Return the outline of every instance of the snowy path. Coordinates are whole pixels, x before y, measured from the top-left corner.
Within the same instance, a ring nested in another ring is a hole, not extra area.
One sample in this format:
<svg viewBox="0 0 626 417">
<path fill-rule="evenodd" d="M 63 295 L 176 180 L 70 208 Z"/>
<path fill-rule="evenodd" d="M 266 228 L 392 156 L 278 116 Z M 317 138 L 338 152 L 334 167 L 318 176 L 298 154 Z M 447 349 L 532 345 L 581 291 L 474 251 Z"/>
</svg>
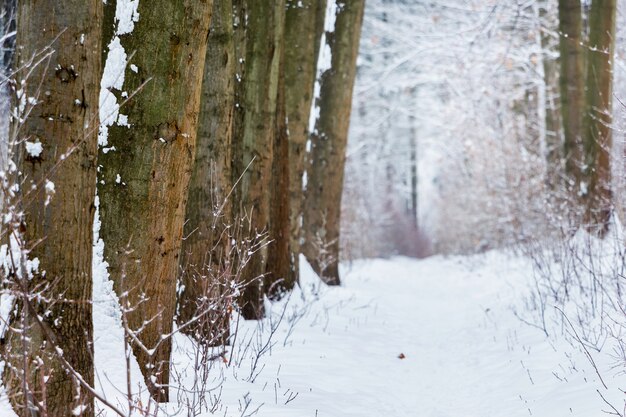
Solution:
<svg viewBox="0 0 626 417">
<path fill-rule="evenodd" d="M 601 409 L 607 409 L 595 391 L 600 388 L 603 395 L 618 404 L 624 397 L 617 391 L 604 391 L 583 353 L 560 337 L 549 339 L 540 331 L 522 323 L 513 315 L 512 304 L 520 305 L 529 275 L 527 262 L 493 252 L 485 256 L 466 258 L 433 258 L 421 261 L 405 259 L 362 261 L 344 272 L 344 286 L 337 288 L 322 288 L 317 300 L 310 289 L 320 283 L 306 264 L 303 268 L 303 291 L 296 291 L 290 301 L 272 306 L 274 319 L 286 312 L 272 338 L 271 348 L 261 358 L 255 370 L 251 372 L 254 355 L 249 353 L 264 346 L 271 327 L 266 319 L 260 332 L 257 322 L 240 322 L 239 342 L 230 350 L 241 363 L 231 367 L 218 363 L 211 373 L 212 384 L 223 380 L 222 388 L 211 392 L 220 399 L 213 415 L 206 411 L 196 416 L 333 417 L 517 417 L 605 416 Z M 107 282 L 95 285 L 94 319 L 97 387 L 112 402 L 124 407 L 126 379 L 122 330 L 119 324 L 119 313 Z M 191 365 L 187 338 L 177 336 L 174 345 L 175 374 L 180 374 L 188 389 Z M 624 376 L 615 370 L 607 372 L 611 364 L 606 355 L 595 357 L 610 387 L 621 386 Z M 160 415 L 187 416 L 180 404 L 172 403 Z M 144 384 L 134 361 L 132 367 L 134 389 Z M 14 416 L 4 397 L 0 399 L 0 416 Z M 242 354 L 242 340 L 250 341 L 248 354 Z M 172 399 L 180 399 L 180 393 L 173 392 Z M 101 416 L 114 416 L 109 411 Z M 257 375 L 251 382 L 250 373 Z"/>
<path fill-rule="evenodd" d="M 457 416 L 472 417 L 507 416 L 601 416 L 602 404 L 596 392 L 596 377 L 582 353 L 563 341 L 562 346 L 550 341 L 539 331 L 521 323 L 513 314 L 511 304 L 521 296 L 515 289 L 523 290 L 529 276 L 525 264 L 519 260 L 509 261 L 504 255 L 492 254 L 484 258 L 436 258 L 422 261 L 402 260 L 361 262 L 346 274 L 345 287 L 326 291 L 305 320 L 318 322 L 312 326 L 300 324 L 291 337 L 291 346 L 274 350 L 264 373 L 250 391 L 254 401 L 264 403 L 259 412 L 259 416 L 335 416 L 373 417 L 384 416 L 437 417 Z M 276 380 L 272 367 L 279 364 L 282 389 L 300 392 L 298 398 L 286 405 L 282 404 L 279 391 L 277 402 L 273 388 L 268 390 Z M 323 305 L 330 306 L 328 323 L 310 317 L 324 314 Z M 397 358 L 402 352 L 406 359 Z"/>
</svg>

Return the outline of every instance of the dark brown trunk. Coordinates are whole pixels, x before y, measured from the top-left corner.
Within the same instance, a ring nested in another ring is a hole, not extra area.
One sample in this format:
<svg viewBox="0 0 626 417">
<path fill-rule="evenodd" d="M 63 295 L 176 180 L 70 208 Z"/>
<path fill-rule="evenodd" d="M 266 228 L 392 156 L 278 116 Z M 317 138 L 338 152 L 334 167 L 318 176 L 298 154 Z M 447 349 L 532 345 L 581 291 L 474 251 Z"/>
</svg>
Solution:
<svg viewBox="0 0 626 417">
<path fill-rule="evenodd" d="M 271 195 L 270 208 L 270 240 L 265 279 L 264 278 L 265 293 L 272 299 L 279 299 L 287 292 L 293 289 L 296 283 L 292 268 L 292 254 L 296 256 L 290 249 L 290 200 L 289 187 L 290 183 L 289 134 L 285 105 L 285 90 L 284 55 L 281 60 L 279 76 L 274 140 Z"/>
</svg>

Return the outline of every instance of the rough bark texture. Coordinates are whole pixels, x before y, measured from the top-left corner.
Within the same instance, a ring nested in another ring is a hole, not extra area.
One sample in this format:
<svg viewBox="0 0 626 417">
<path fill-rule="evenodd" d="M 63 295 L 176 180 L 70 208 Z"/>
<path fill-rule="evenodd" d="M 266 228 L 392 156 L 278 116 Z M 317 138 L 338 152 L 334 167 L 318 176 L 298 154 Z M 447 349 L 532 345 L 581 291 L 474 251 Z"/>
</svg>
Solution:
<svg viewBox="0 0 626 417">
<path fill-rule="evenodd" d="M 113 0 L 109 1 L 107 0 L 105 4 L 103 1 L 102 35 L 102 59 L 103 67 L 106 62 L 109 50 L 107 45 L 113 38 L 115 32 L 116 26 L 116 22 L 115 15 L 117 4 L 117 0 Z"/>
<path fill-rule="evenodd" d="M 291 260 L 298 256 L 290 250 L 290 196 L 289 192 L 290 180 L 289 138 L 290 134 L 287 125 L 287 119 L 285 105 L 285 90 L 284 55 L 283 42 L 280 40 L 281 52 L 278 86 L 274 141 L 270 209 L 270 240 L 264 285 L 265 293 L 272 299 L 280 299 L 284 294 L 293 289 L 295 283 Z M 282 34 L 278 34 L 282 40 Z"/>
<path fill-rule="evenodd" d="M 241 112 L 240 119 L 235 118 L 240 125 L 235 127 L 233 139 L 235 153 L 232 157 L 239 160 L 236 165 L 239 170 L 233 173 L 236 179 L 240 176 L 237 213 L 241 216 L 246 215 L 250 218 L 249 239 L 254 241 L 258 235 L 269 233 L 271 179 L 278 79 L 280 55 L 277 32 L 283 23 L 284 7 L 284 0 L 275 3 L 262 1 L 239 1 L 246 12 L 247 22 L 245 29 L 245 65 L 242 90 L 238 104 Z M 247 319 L 258 319 L 264 316 L 262 278 L 266 271 L 267 255 L 267 246 L 262 246 L 250 259 L 242 272 L 243 291 L 239 302 L 243 316 Z"/>
<path fill-rule="evenodd" d="M 326 12 L 328 0 L 318 0 L 316 7 L 315 27 L 314 50 L 314 54 L 315 64 L 316 68 L 317 68 L 321 39 L 322 35 L 324 31 L 325 23 Z"/>
<path fill-rule="evenodd" d="M 326 5 L 325 0 L 288 0 L 285 19 L 284 68 L 285 101 L 289 142 L 288 153 L 289 171 L 290 263 L 290 270 L 285 282 L 287 287 L 293 287 L 298 280 L 299 266 L 300 241 L 302 237 L 302 210 L 304 197 L 302 179 L 305 168 L 305 149 L 309 134 L 309 121 L 317 64 L 319 44 Z"/>
<path fill-rule="evenodd" d="M 231 142 L 234 96 L 234 86 L 235 56 L 233 40 L 233 9 L 231 0 L 222 0 L 214 3 L 206 56 L 197 141 L 197 151 L 190 185 L 182 251 L 181 292 L 178 299 L 178 324 L 183 326 L 199 314 L 207 313 L 197 326 L 191 326 L 185 331 L 211 345 L 227 343 L 229 334 L 227 295 L 226 291 L 232 277 L 230 253 L 231 240 L 229 230 L 232 221 L 231 198 L 227 197 L 232 188 L 231 157 Z"/>
<path fill-rule="evenodd" d="M 24 0 L 19 2 L 18 16 L 16 68 L 26 65 L 33 56 L 51 45 L 54 52 L 27 77 L 27 70 L 18 71 L 18 85 L 23 86 L 17 93 L 17 107 L 21 96 L 37 98 L 37 103 L 21 128 L 18 138 L 42 144 L 43 150 L 38 156 L 21 147 L 17 162 L 24 181 L 22 188 L 27 194 L 23 201 L 25 220 L 24 238 L 29 251 L 28 258 L 40 260 L 38 271 L 33 271 L 33 280 L 24 280 L 23 284 L 30 291 L 44 290 L 46 301 L 31 300 L 33 311 L 22 303 L 14 318 L 24 325 L 28 344 L 16 333 L 8 333 L 4 352 L 10 365 L 5 368 L 5 382 L 19 416 L 45 415 L 51 417 L 66 417 L 79 407 L 82 416 L 94 416 L 93 397 L 75 381 L 50 347 L 52 341 L 61 349 L 63 357 L 88 384 L 93 386 L 94 373 L 93 362 L 92 282 L 92 230 L 96 176 L 98 105 L 101 65 L 100 60 L 102 4 L 100 0 L 35 1 Z M 40 316 L 46 331 L 32 319 L 35 313 Z M 47 181 L 54 183 L 54 196 L 45 185 Z M 26 381 L 17 373 L 25 371 Z M 13 120 L 14 131 L 19 123 Z M 25 385 L 30 392 L 25 395 Z"/>
<path fill-rule="evenodd" d="M 336 285 L 340 283 L 338 268 L 339 254 L 340 211 L 347 139 L 351 109 L 352 93 L 356 70 L 356 61 L 364 9 L 364 0 L 353 1 L 337 1 L 337 11 L 335 31 L 326 35 L 331 51 L 331 68 L 322 74 L 320 83 L 321 87 L 319 100 L 320 114 L 313 133 L 304 212 L 304 226 L 305 240 L 303 252 L 313 267 L 326 283 Z"/>
<path fill-rule="evenodd" d="M 136 71 L 127 67 L 123 90 L 132 95 L 145 81 L 146 85 L 121 108 L 132 128 L 114 124 L 108 131 L 108 152 L 100 152 L 102 169 L 98 189 L 100 198 L 101 236 L 105 243 L 104 255 L 117 293 L 121 295 L 128 290 L 128 303 L 134 308 L 128 314 L 129 324 L 149 352 L 133 343 L 133 349 L 153 397 L 159 401 L 168 401 L 169 365 L 172 339 L 160 337 L 172 331 L 176 296 L 175 292 L 189 182 L 194 161 L 201 86 L 212 4 L 210 0 L 199 1 L 191 0 L 177 1 L 161 0 L 148 2 L 141 0 L 138 7 L 139 17 L 131 34 L 121 35 L 121 42 L 127 53 L 136 52 L 128 64 L 136 65 Z M 116 91 L 118 102 L 122 101 L 121 93 Z"/>
<path fill-rule="evenodd" d="M 559 0 L 559 22 L 560 40 L 559 44 L 560 56 L 560 79 L 561 109 L 562 113 L 565 167 L 571 185 L 577 184 L 582 163 L 582 154 L 581 134 L 584 105 L 584 59 L 582 43 L 582 13 L 580 0 Z M 578 190 L 573 190 L 576 195 Z"/>
<path fill-rule="evenodd" d="M 232 180 L 234 186 L 232 195 L 233 199 L 232 203 L 233 219 L 235 223 L 241 224 L 244 214 L 240 212 L 241 188 L 239 185 L 240 177 L 244 171 L 242 152 L 242 141 L 239 139 L 242 137 L 244 108 L 243 107 L 245 90 L 243 80 L 245 76 L 246 50 L 246 17 L 247 12 L 246 5 L 246 0 L 232 0 L 233 6 L 233 36 L 235 55 L 234 111 L 233 115 L 231 141 L 231 152 L 232 158 L 231 162 Z"/>
<path fill-rule="evenodd" d="M 582 194 L 586 209 L 586 215 L 585 220 L 591 229 L 601 234 L 607 230 L 612 206 L 610 155 L 612 140 L 612 70 L 614 55 L 616 15 L 616 0 L 594 0 L 591 6 L 589 18 L 589 50 L 587 58 L 587 84 L 585 113 L 583 123 L 584 167 L 583 176 L 581 180 L 587 187 L 581 186 L 581 190 L 587 189 Z"/>
</svg>

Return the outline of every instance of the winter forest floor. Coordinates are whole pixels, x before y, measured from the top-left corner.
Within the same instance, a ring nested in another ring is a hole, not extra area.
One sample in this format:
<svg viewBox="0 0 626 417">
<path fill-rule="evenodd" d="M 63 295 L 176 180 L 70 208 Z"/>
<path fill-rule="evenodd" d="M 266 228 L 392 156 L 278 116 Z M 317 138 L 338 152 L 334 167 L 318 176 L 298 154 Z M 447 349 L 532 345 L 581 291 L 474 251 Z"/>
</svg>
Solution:
<svg viewBox="0 0 626 417">
<path fill-rule="evenodd" d="M 540 330 L 521 322 L 514 313 L 523 303 L 531 275 L 530 263 L 522 258 L 492 252 L 485 255 L 469 257 L 435 257 L 420 261 L 407 259 L 359 261 L 343 267 L 345 284 L 338 288 L 324 288 L 304 262 L 302 289 L 295 292 L 289 300 L 273 305 L 270 317 L 259 325 L 253 322 L 239 322 L 238 339 L 224 356 L 239 364 L 228 367 L 219 360 L 213 362 L 209 384 L 218 387 L 212 393 L 215 415 L 237 416 L 344 417 L 406 416 L 410 417 L 569 416 L 601 416 L 607 407 L 595 390 L 599 388 L 605 397 L 617 402 L 621 400 L 619 393 L 604 390 L 583 350 L 560 334 L 548 337 Z M 125 403 L 126 371 L 119 317 L 107 282 L 96 285 L 94 297 L 96 363 L 99 388 L 123 409 Z M 192 386 L 193 354 L 186 337 L 175 338 L 174 372 L 189 390 Z M 175 401 L 193 401 L 189 395 L 173 391 L 174 402 L 157 415 L 187 415 Z M 604 354 L 595 358 L 598 368 L 610 369 L 610 359 Z M 132 363 L 132 387 L 139 387 L 138 368 Z M 0 416 L 12 416 L 4 400 L 0 406 Z M 614 370 L 602 376 L 606 379 L 618 378 Z M 214 415 L 205 410 L 200 415 Z"/>
</svg>

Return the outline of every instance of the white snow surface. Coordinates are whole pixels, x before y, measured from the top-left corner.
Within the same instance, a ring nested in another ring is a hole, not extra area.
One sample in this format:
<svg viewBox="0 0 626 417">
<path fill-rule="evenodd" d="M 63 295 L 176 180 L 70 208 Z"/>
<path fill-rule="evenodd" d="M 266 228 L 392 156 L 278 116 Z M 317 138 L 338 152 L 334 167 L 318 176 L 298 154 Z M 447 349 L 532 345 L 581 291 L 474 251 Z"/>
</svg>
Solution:
<svg viewBox="0 0 626 417">
<path fill-rule="evenodd" d="M 320 115 L 320 108 L 318 102 L 320 97 L 321 87 L 321 76 L 332 67 L 332 52 L 329 44 L 327 40 L 327 34 L 332 34 L 335 29 L 336 16 L 338 11 L 336 0 L 328 0 L 326 7 L 324 26 L 324 30 L 322 33 L 320 41 L 320 48 L 317 61 L 317 71 L 309 122 L 309 131 L 314 133 L 316 122 Z"/>
<path fill-rule="evenodd" d="M 121 42 L 119 36 L 131 33 L 134 28 L 134 24 L 139 21 L 138 5 L 140 0 L 121 0 L 116 3 L 116 10 L 115 21 L 116 27 L 115 34 L 108 46 L 107 58 L 104 67 L 101 82 L 101 87 L 99 101 L 99 110 L 100 124 L 98 140 L 98 144 L 103 147 L 107 145 L 108 141 L 108 127 L 116 123 L 124 126 L 128 126 L 127 116 L 120 114 L 120 106 L 115 95 L 113 94 L 113 90 L 122 90 L 125 78 L 125 70 L 128 63 L 128 56 Z"/>
<path fill-rule="evenodd" d="M 117 2 L 115 18 L 118 23 L 118 27 L 116 33 L 120 35 L 131 33 L 134 29 L 134 23 L 138 22 L 139 18 L 138 8 L 139 0 L 120 0 Z"/>
<path fill-rule="evenodd" d="M 211 372 L 208 385 L 218 387 L 211 395 L 222 395 L 215 414 L 222 416 L 251 415 L 273 417 L 363 417 L 396 416 L 401 417 L 602 416 L 605 406 L 595 389 L 616 405 L 624 398 L 619 390 L 604 390 L 582 350 L 558 337 L 548 338 L 539 330 L 519 321 L 513 313 L 512 306 L 519 306 L 529 282 L 531 261 L 492 251 L 485 255 L 470 257 L 435 257 L 420 261 L 403 258 L 363 261 L 343 266 L 344 284 L 331 289 L 322 284 L 302 258 L 302 284 L 289 299 L 270 305 L 268 318 L 261 322 L 239 322 L 238 341 L 226 351 L 240 362 L 230 367 L 218 360 Z M 97 389 L 110 401 L 125 408 L 126 369 L 124 363 L 124 339 L 117 302 L 102 259 L 102 241 L 97 239 L 94 254 L 94 318 Z M 181 376 L 175 381 L 191 389 L 193 363 L 189 339 L 178 334 L 174 340 L 173 373 Z M 611 370 L 607 354 L 591 353 L 609 386 L 616 386 L 623 377 Z M 249 340 L 253 351 L 265 344 L 272 328 L 276 329 L 268 350 L 260 359 L 252 381 L 249 377 L 254 355 L 241 354 Z M 188 415 L 181 409 L 182 391 L 173 390 L 165 411 L 174 415 Z M 136 362 L 131 358 L 132 388 L 145 389 Z M 8 406 L 4 391 L 0 388 L 0 416 L 15 416 Z M 249 404 L 246 414 L 241 412 L 246 400 Z M 141 395 L 143 404 L 148 401 L 144 391 Z M 205 411 L 200 416 L 213 415 Z"/>
<path fill-rule="evenodd" d="M 29 141 L 25 141 L 25 145 L 26 151 L 31 157 L 36 157 L 34 158 L 40 157 L 40 156 L 43 151 L 43 146 L 40 141 L 33 142 Z"/>
</svg>

